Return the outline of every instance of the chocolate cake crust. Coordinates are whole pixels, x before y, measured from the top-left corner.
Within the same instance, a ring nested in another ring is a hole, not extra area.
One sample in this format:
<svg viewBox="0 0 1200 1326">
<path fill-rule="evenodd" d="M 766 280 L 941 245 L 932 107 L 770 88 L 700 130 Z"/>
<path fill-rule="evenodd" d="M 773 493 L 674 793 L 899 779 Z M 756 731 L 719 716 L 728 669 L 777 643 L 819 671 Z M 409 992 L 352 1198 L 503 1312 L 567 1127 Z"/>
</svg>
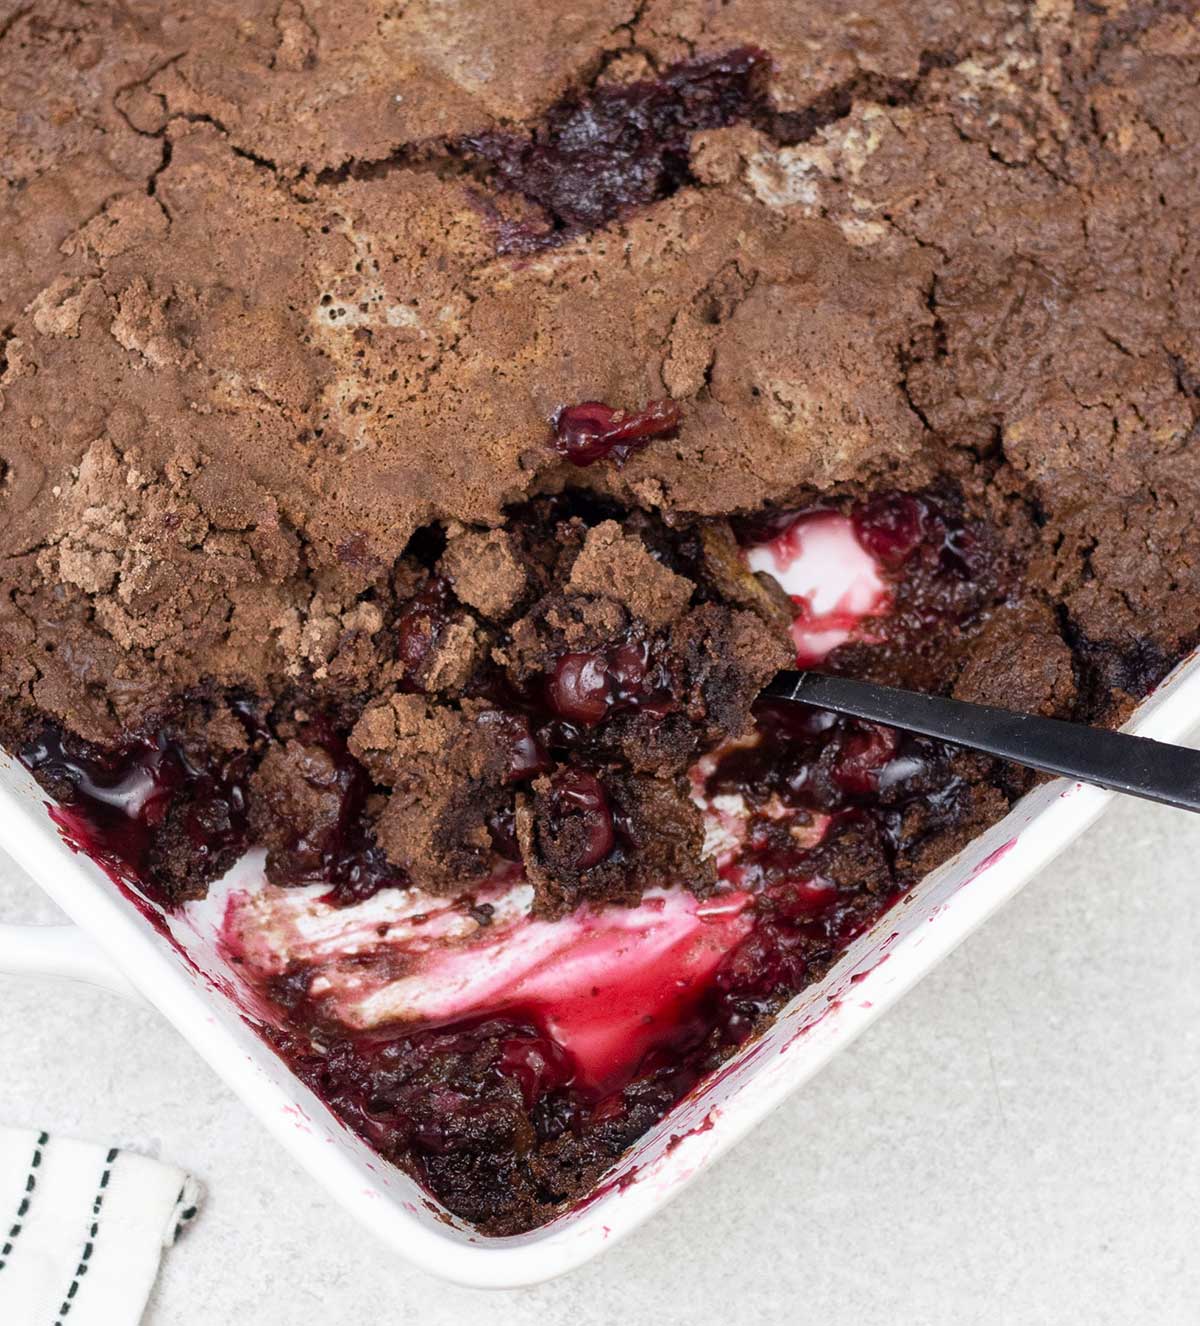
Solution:
<svg viewBox="0 0 1200 1326">
<path fill-rule="evenodd" d="M 1068 639 L 1097 666 L 1145 641 L 1168 657 L 1189 637 L 1199 561 L 1186 496 L 1193 491 L 1198 363 L 1194 279 L 1196 29 L 1192 5 L 878 6 L 851 25 L 832 11 L 757 1 L 720 7 L 604 4 L 528 24 L 516 2 L 465 21 L 419 3 L 388 19 L 366 6 L 107 7 L 44 2 L 12 11 L 0 43 L 9 95 L 29 108 L 1 123 L 6 245 L 0 263 L 3 352 L 3 692 L 105 741 L 202 679 L 268 691 L 327 662 L 326 645 L 391 569 L 417 528 L 441 520 L 486 532 L 528 492 L 580 483 L 669 517 L 747 511 L 822 491 L 918 485 L 939 473 L 965 473 L 1000 517 L 1018 503 L 1039 522 L 1029 585 L 1061 605 Z M 575 161 L 612 147 L 594 122 L 639 110 L 612 97 L 665 83 L 665 110 L 688 154 L 682 177 L 526 258 L 498 258 L 504 225 L 547 223 L 518 162 L 501 172 L 464 145 L 485 132 L 535 139 L 572 107 Z M 682 409 L 678 436 L 613 465 L 572 473 L 544 443 L 557 409 L 588 398 L 631 408 L 666 395 Z M 700 69 L 739 50 L 761 52 L 728 108 L 693 108 Z"/>
<path fill-rule="evenodd" d="M 519 871 L 544 918 L 595 903 L 635 903 L 651 881 L 716 887 L 690 772 L 705 751 L 725 750 L 711 788 L 796 795 L 834 826 L 806 858 L 856 925 L 1006 809 L 1028 780 L 994 762 L 937 748 L 912 751 L 901 791 L 871 784 L 899 739 L 851 728 L 767 730 L 754 696 L 794 655 L 789 597 L 742 554 L 800 512 L 846 515 L 888 579 L 892 610 L 875 638 L 850 638 L 823 665 L 859 676 L 1088 721 L 1117 721 L 1200 637 L 1200 12 L 1193 0 L 802 3 L 785 0 L 601 0 L 588 6 L 231 0 L 207 5 L 0 1 L 0 737 L 63 799 L 80 792 L 81 769 L 153 781 L 152 814 L 118 826 L 123 860 L 165 906 L 197 896 L 253 841 L 265 846 L 274 883 L 328 882 L 342 904 L 398 883 L 446 896 Z M 396 1151 L 457 1209 L 498 1233 L 533 1224 L 593 1176 L 685 1088 L 634 1085 L 604 1140 L 545 1101 L 523 1114 L 511 1082 L 479 1184 L 452 1154 L 406 1140 Z M 765 810 L 758 859 L 766 928 L 732 974 L 727 1050 L 834 955 L 774 920 L 796 902 Z M 500 1054 L 500 1031 L 471 1040 L 471 1054 Z"/>
</svg>

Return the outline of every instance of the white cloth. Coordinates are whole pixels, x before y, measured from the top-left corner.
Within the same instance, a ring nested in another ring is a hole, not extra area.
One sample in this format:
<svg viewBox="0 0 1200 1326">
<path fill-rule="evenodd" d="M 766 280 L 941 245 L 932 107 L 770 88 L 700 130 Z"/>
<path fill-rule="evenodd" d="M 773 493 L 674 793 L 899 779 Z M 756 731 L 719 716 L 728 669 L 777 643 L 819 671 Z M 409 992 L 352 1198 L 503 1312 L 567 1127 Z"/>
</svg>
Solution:
<svg viewBox="0 0 1200 1326">
<path fill-rule="evenodd" d="M 122 1149 L 105 1147 L 36 1131 L 0 1127 L 0 1322 L 5 1326 L 138 1326 L 156 1275 L 162 1250 L 172 1245 L 184 1225 L 194 1218 L 200 1198 L 197 1181 L 177 1168 Z"/>
</svg>

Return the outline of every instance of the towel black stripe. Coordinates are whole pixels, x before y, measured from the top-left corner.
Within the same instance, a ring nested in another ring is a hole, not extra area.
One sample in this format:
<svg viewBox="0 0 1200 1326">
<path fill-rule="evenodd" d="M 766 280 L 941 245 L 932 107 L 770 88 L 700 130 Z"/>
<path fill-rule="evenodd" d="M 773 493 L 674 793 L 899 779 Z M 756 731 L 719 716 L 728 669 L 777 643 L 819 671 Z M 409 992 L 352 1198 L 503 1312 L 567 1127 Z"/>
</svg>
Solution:
<svg viewBox="0 0 1200 1326">
<path fill-rule="evenodd" d="M 63 1319 L 67 1317 L 78 1292 L 82 1278 L 87 1272 L 99 1229 L 99 1218 L 110 1179 L 113 1165 L 120 1152 L 116 1147 L 107 1152 L 105 1163 L 106 1167 L 102 1174 L 93 1204 L 93 1213 L 96 1218 L 91 1225 L 73 1278 L 59 1311 L 55 1326 L 62 1326 Z"/>
<path fill-rule="evenodd" d="M 181 1211 L 178 1216 L 173 1235 L 173 1240 L 178 1240 L 185 1225 L 193 1219 L 197 1212 L 197 1207 L 193 1205 Z M 180 1191 L 176 1201 L 176 1205 L 183 1201 L 186 1191 L 186 1184 Z"/>
<path fill-rule="evenodd" d="M 21 1232 L 32 1203 L 36 1188 L 36 1173 L 42 1164 L 43 1154 L 48 1145 L 49 1135 L 44 1131 L 39 1133 L 26 1178 L 23 1195 L 17 1210 L 16 1218 L 8 1232 L 6 1240 L 0 1248 L 0 1270 L 4 1269 L 13 1250 L 14 1245 Z"/>
</svg>

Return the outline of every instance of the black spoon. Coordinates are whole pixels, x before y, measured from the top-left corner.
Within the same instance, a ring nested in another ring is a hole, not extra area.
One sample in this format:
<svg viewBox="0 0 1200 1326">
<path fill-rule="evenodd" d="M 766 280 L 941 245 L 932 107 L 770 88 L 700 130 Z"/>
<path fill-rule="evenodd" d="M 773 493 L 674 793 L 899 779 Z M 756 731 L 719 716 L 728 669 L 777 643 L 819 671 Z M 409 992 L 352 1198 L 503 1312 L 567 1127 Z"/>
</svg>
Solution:
<svg viewBox="0 0 1200 1326">
<path fill-rule="evenodd" d="M 781 672 L 761 693 L 772 699 L 797 702 L 891 726 L 972 748 L 1035 769 L 1188 810 L 1200 810 L 1200 752 L 1128 734 L 951 699 L 938 698 L 858 680 L 801 671 Z"/>
</svg>

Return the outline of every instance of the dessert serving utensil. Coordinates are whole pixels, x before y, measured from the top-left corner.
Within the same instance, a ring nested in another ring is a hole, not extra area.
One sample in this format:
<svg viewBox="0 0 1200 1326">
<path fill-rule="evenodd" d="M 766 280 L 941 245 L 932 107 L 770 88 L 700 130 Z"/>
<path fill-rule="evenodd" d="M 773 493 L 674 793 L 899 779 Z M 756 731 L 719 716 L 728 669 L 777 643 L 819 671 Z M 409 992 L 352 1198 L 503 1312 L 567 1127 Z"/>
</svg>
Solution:
<svg viewBox="0 0 1200 1326">
<path fill-rule="evenodd" d="M 894 727 L 970 748 L 1044 772 L 1188 810 L 1200 811 L 1200 751 L 1125 733 L 953 699 L 931 696 L 860 680 L 805 671 L 788 671 L 780 673 L 764 690 L 763 697 L 804 704 Z"/>
</svg>

